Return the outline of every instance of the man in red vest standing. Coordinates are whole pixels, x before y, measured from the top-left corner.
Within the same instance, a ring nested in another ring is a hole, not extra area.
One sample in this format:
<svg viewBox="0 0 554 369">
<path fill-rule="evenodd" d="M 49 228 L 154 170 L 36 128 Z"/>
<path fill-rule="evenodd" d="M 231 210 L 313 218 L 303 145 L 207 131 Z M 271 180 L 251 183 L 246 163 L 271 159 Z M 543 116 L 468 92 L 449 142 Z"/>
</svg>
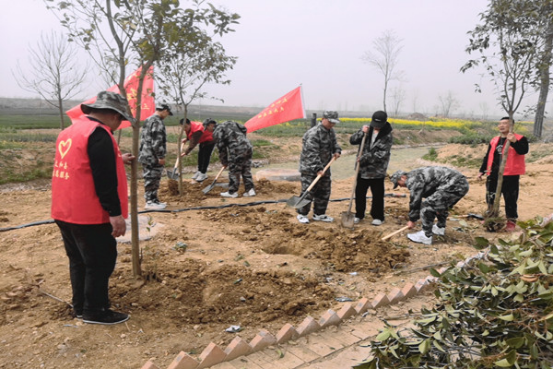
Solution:
<svg viewBox="0 0 554 369">
<path fill-rule="evenodd" d="M 486 191 L 486 201 L 490 206 L 494 203 L 497 187 L 499 167 L 501 162 L 504 145 L 509 142 L 509 148 L 507 160 L 503 175 L 503 180 L 501 193 L 504 199 L 507 222 L 505 230 L 510 232 L 515 230 L 516 222 L 518 217 L 517 206 L 517 202 L 519 194 L 519 181 L 520 175 L 525 174 L 525 159 L 524 155 L 529 152 L 529 144 L 526 137 L 512 132 L 510 132 L 510 121 L 509 117 L 504 117 L 499 121 L 498 128 L 500 135 L 495 137 L 491 140 L 478 175 L 479 180 L 485 173 L 487 174 Z"/>
<path fill-rule="evenodd" d="M 117 243 L 115 237 L 124 235 L 126 231 L 125 219 L 128 215 L 127 184 L 124 163 L 129 163 L 135 158 L 130 154 L 121 154 L 112 132 L 117 129 L 123 120 L 133 121 L 127 100 L 120 95 L 112 92 L 103 91 L 98 94 L 95 102 L 91 104 L 81 104 L 81 109 L 86 116 L 85 121 L 75 123 L 60 133 L 57 140 L 54 168 L 52 178 L 52 200 L 51 215 L 60 229 L 70 266 L 70 276 L 73 296 L 72 303 L 75 315 L 86 323 L 110 325 L 124 322 L 129 319 L 129 315 L 109 310 L 108 281 L 115 267 L 117 252 Z"/>
</svg>

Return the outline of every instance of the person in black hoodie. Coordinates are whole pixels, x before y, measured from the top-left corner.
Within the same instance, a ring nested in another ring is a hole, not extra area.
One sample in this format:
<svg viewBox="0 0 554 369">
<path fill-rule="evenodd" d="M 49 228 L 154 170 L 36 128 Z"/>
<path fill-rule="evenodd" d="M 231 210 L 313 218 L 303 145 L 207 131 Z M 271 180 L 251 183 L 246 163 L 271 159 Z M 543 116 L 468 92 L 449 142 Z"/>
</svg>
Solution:
<svg viewBox="0 0 554 369">
<path fill-rule="evenodd" d="M 355 192 L 355 200 L 356 211 L 354 223 L 358 223 L 364 218 L 366 209 L 366 197 L 368 188 L 371 188 L 372 200 L 370 214 L 373 219 L 372 225 L 377 226 L 381 225 L 385 221 L 384 206 L 384 196 L 385 192 L 384 183 L 390 158 L 390 153 L 393 141 L 392 132 L 392 127 L 387 120 L 387 114 L 383 111 L 378 111 L 373 114 L 370 125 L 365 125 L 357 132 L 351 136 L 350 141 L 351 145 L 360 145 L 365 133 L 367 136 L 363 148 L 360 148 L 361 152 L 358 161 L 359 168 Z"/>
</svg>

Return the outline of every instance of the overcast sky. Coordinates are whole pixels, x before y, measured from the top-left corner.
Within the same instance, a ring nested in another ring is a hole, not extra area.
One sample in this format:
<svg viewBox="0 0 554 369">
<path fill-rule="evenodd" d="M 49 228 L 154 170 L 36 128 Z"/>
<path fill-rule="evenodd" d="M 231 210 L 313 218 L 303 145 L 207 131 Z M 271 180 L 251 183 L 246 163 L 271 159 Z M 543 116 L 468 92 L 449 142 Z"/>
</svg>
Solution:
<svg viewBox="0 0 554 369">
<path fill-rule="evenodd" d="M 477 118 L 483 114 L 483 102 L 490 117 L 499 117 L 503 115 L 487 77 L 482 77 L 483 69 L 461 73 L 459 68 L 471 57 L 464 51 L 469 39 L 467 34 L 479 21 L 478 14 L 486 9 L 487 0 L 344 0 L 340 1 L 320 0 L 282 0 L 278 1 L 246 0 L 212 0 L 213 4 L 241 15 L 240 24 L 235 26 L 236 32 L 227 35 L 221 40 L 229 55 L 238 56 L 236 67 L 227 75 L 233 82 L 228 86 L 207 86 L 206 92 L 225 101 L 226 106 L 256 106 L 262 108 L 302 83 L 306 109 L 321 110 L 362 110 L 374 111 L 382 108 L 383 75 L 360 59 L 364 52 L 373 48 L 372 41 L 388 30 L 393 30 L 402 41 L 403 48 L 399 56 L 397 69 L 404 71 L 404 81 L 394 81 L 388 90 L 392 93 L 394 87 L 403 89 L 406 95 L 401 110 L 410 113 L 416 111 L 431 114 L 436 113 L 440 95 L 445 96 L 450 90 L 461 105 L 454 113 L 474 114 Z M 1 62 L 0 97 L 30 97 L 34 95 L 19 88 L 12 75 L 18 60 L 24 66 L 28 59 L 28 49 L 36 44 L 42 32 L 62 29 L 57 20 L 46 8 L 42 0 L 13 0 L 0 14 L 0 28 L 3 36 L 0 40 Z M 87 98 L 104 88 L 92 81 L 81 97 Z M 476 83 L 481 83 L 484 88 L 482 94 L 474 93 Z M 390 112 L 393 99 L 388 98 Z M 535 94 L 530 100 L 533 104 L 537 98 Z M 206 99 L 202 104 L 213 104 Z"/>
</svg>

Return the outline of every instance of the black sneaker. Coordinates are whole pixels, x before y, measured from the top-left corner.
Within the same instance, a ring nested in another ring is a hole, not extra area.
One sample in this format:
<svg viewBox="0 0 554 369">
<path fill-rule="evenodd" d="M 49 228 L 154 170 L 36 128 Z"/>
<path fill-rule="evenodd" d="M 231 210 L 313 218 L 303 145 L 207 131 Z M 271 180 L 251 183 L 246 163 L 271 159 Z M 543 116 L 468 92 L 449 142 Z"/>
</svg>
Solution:
<svg viewBox="0 0 554 369">
<path fill-rule="evenodd" d="M 111 325 L 122 323 L 128 320 L 130 316 L 127 314 L 116 312 L 109 309 L 98 313 L 88 314 L 84 314 L 83 319 L 84 323 L 92 324 Z"/>
</svg>

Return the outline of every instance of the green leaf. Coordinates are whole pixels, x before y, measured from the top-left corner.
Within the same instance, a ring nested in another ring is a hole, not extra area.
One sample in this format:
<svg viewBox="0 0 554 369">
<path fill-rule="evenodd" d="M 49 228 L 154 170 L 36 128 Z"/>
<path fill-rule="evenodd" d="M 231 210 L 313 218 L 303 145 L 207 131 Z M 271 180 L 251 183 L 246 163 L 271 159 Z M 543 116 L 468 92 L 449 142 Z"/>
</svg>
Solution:
<svg viewBox="0 0 554 369">
<path fill-rule="evenodd" d="M 513 365 L 509 363 L 507 359 L 502 359 L 502 360 L 495 362 L 495 365 L 499 367 L 509 367 Z"/>
<path fill-rule="evenodd" d="M 520 348 L 525 343 L 525 339 L 522 337 L 514 337 L 506 340 L 506 343 L 507 345 L 516 349 Z"/>
<path fill-rule="evenodd" d="M 540 271 L 544 274 L 548 274 L 548 273 L 544 264 L 543 261 L 540 261 L 538 265 Z"/>
<path fill-rule="evenodd" d="M 490 268 L 490 267 L 485 264 L 480 262 L 479 264 L 478 262 L 478 267 L 481 272 L 485 274 L 489 273 L 491 269 Z"/>
<path fill-rule="evenodd" d="M 437 317 L 436 316 L 432 316 L 427 318 L 418 320 L 415 322 L 422 324 L 422 325 L 426 325 L 427 324 L 435 321 Z"/>
<path fill-rule="evenodd" d="M 441 277 L 441 275 L 438 271 L 433 268 L 430 268 L 429 273 L 430 271 L 430 273 L 433 277 L 437 277 L 437 278 Z"/>
<path fill-rule="evenodd" d="M 510 315 L 499 316 L 499 318 L 505 321 L 513 321 L 514 319 L 514 318 L 513 314 L 508 314 Z"/>
<path fill-rule="evenodd" d="M 533 250 L 531 247 L 530 249 L 520 252 L 519 255 L 525 257 L 531 256 L 533 252 Z"/>
<path fill-rule="evenodd" d="M 391 335 L 390 331 L 388 329 L 386 330 L 385 330 L 378 335 L 377 334 L 376 340 L 381 342 L 387 340 Z"/>
<path fill-rule="evenodd" d="M 424 355 L 430 350 L 430 348 L 431 344 L 429 339 L 425 340 L 418 346 L 419 351 Z"/>
<path fill-rule="evenodd" d="M 444 353 L 446 353 L 446 352 L 443 348 L 438 342 L 439 341 L 433 341 L 433 345 L 439 350 Z"/>
<path fill-rule="evenodd" d="M 485 248 L 489 246 L 489 240 L 483 237 L 475 237 L 474 241 L 475 241 L 474 245 L 473 245 L 475 248 L 480 250 Z"/>
</svg>

